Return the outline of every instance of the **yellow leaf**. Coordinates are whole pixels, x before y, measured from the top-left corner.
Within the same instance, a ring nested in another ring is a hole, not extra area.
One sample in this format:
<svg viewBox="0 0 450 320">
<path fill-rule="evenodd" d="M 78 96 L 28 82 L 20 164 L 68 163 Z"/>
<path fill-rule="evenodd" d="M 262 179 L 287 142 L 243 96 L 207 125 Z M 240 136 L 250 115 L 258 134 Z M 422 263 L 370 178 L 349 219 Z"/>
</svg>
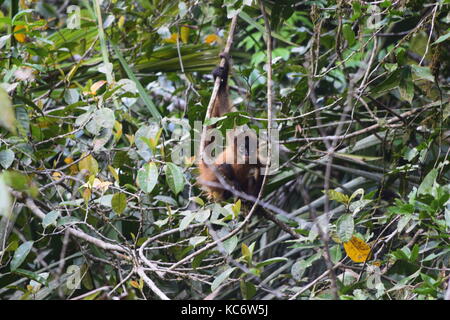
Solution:
<svg viewBox="0 0 450 320">
<path fill-rule="evenodd" d="M 140 289 L 140 286 L 138 282 L 133 280 L 128 283 L 133 287 L 137 289 Z"/>
<path fill-rule="evenodd" d="M 372 265 L 379 267 L 380 267 L 382 263 L 380 263 L 382 262 L 378 260 L 373 262 L 372 261 Z"/>
<path fill-rule="evenodd" d="M 53 121 L 49 121 L 43 120 L 38 119 L 38 122 L 36 124 L 37 127 L 40 128 L 47 128 L 54 124 L 54 122 Z"/>
<path fill-rule="evenodd" d="M 48 29 L 48 21 L 47 21 L 43 19 L 38 19 L 40 20 L 35 21 L 43 25 L 36 25 L 32 27 L 32 30 L 38 30 L 43 31 Z"/>
<path fill-rule="evenodd" d="M 331 189 L 329 189 L 328 192 L 328 196 L 330 200 L 334 200 L 344 204 L 347 205 L 348 205 L 350 199 L 349 196 L 342 193 L 338 191 Z"/>
<path fill-rule="evenodd" d="M 68 83 L 71 82 L 71 81 L 73 77 L 76 73 L 79 67 L 79 64 L 77 64 L 73 66 L 69 72 L 66 77 L 66 80 Z"/>
<path fill-rule="evenodd" d="M 169 43 L 175 43 L 177 42 L 178 34 L 174 33 L 173 32 L 169 38 L 167 38 L 163 39 L 164 42 Z"/>
<path fill-rule="evenodd" d="M 184 165 L 187 167 L 191 167 L 194 163 L 196 159 L 196 157 L 195 156 L 189 157 L 186 156 L 184 159 Z"/>
<path fill-rule="evenodd" d="M 122 30 L 125 22 L 125 16 L 121 16 L 118 21 L 118 26 L 120 30 Z"/>
<path fill-rule="evenodd" d="M 91 156 L 93 155 L 89 155 L 79 162 L 78 166 L 80 171 L 85 170 L 86 170 L 92 175 L 96 175 L 98 172 L 98 164 L 96 160 Z M 84 154 L 81 156 L 83 157 L 86 155 Z"/>
<path fill-rule="evenodd" d="M 75 165 L 73 165 L 69 167 L 70 173 L 72 175 L 74 175 L 78 173 L 78 167 Z M 70 164 L 74 161 L 72 157 L 66 157 L 64 160 L 64 161 L 66 164 Z"/>
<path fill-rule="evenodd" d="M 89 182 L 84 184 L 83 187 L 98 189 L 104 192 L 107 190 L 112 183 L 108 181 L 101 181 L 100 179 L 96 178 L 95 178 L 92 183 Z"/>
<path fill-rule="evenodd" d="M 0 31 L 3 31 L 3 29 L 6 29 L 6 24 L 2 22 L 0 22 Z M 4 18 L 4 14 L 0 9 L 0 18 Z"/>
<path fill-rule="evenodd" d="M 125 135 L 127 138 L 130 144 L 131 147 L 133 145 L 135 140 L 135 136 L 133 135 L 125 134 Z"/>
<path fill-rule="evenodd" d="M 64 160 L 65 163 L 68 164 L 72 163 L 74 161 L 72 157 L 66 157 Z"/>
<path fill-rule="evenodd" d="M 1 126 L 7 129 L 14 134 L 16 133 L 16 123 L 15 112 L 12 105 L 11 99 L 7 92 L 2 88 L 0 86 L 0 126 Z"/>
<path fill-rule="evenodd" d="M 86 187 L 83 191 L 82 196 L 86 204 L 90 200 L 91 194 L 91 189 L 87 188 Z"/>
<path fill-rule="evenodd" d="M 383 158 L 381 157 L 375 157 L 371 156 L 357 155 L 345 153 L 335 153 L 336 156 L 344 158 L 349 158 L 363 163 L 366 161 L 373 161 L 378 160 Z"/>
<path fill-rule="evenodd" d="M 243 258 L 246 260 L 249 265 L 251 264 L 252 256 L 253 253 L 252 252 L 251 248 L 250 248 L 244 243 L 242 243 L 241 246 L 241 250 Z"/>
<path fill-rule="evenodd" d="M 55 171 L 52 175 L 52 177 L 54 180 L 58 180 L 61 179 L 62 175 L 61 173 L 56 171 L 56 173 Z"/>
<path fill-rule="evenodd" d="M 187 43 L 188 43 L 189 36 L 190 30 L 190 28 L 184 26 L 180 28 L 180 33 L 182 42 L 186 44 Z"/>
<path fill-rule="evenodd" d="M 365 262 L 369 257 L 371 252 L 371 248 L 370 247 L 367 243 L 360 239 L 354 236 L 351 237 L 350 241 L 343 243 L 345 251 L 351 260 L 355 262 L 360 263 Z"/>
<path fill-rule="evenodd" d="M 234 212 L 234 217 L 237 218 L 241 210 L 241 201 L 240 199 L 235 203 L 233 204 L 232 208 L 233 214 Z"/>
<path fill-rule="evenodd" d="M 341 239 L 339 237 L 336 232 L 331 232 L 331 235 L 330 236 L 333 241 L 340 244 L 341 243 L 342 243 Z"/>
<path fill-rule="evenodd" d="M 25 0 L 19 0 L 19 7 L 22 9 L 28 9 L 29 7 L 26 2 Z"/>
<path fill-rule="evenodd" d="M 156 149 L 158 141 L 157 141 L 153 138 L 149 138 L 149 145 L 151 149 L 155 154 L 156 150 Z"/>
<path fill-rule="evenodd" d="M 215 34 L 210 34 L 206 36 L 204 40 L 205 43 L 211 44 L 215 42 L 219 42 L 218 41 L 220 38 Z"/>
<path fill-rule="evenodd" d="M 26 31 L 27 33 L 28 29 L 26 25 L 18 25 L 14 27 L 14 37 L 17 41 L 21 43 L 25 43 L 27 41 L 27 37 L 25 33 Z"/>
<path fill-rule="evenodd" d="M 97 93 L 98 89 L 100 89 L 105 83 L 106 85 L 106 81 L 105 80 L 101 80 L 96 82 L 90 87 L 90 92 L 93 96 L 94 95 Z"/>
<path fill-rule="evenodd" d="M 114 124 L 114 137 L 115 141 L 117 141 L 121 138 L 122 134 L 122 124 L 116 120 Z"/>
<path fill-rule="evenodd" d="M 111 174 L 116 181 L 119 181 L 119 177 L 118 173 L 116 169 L 110 165 L 108 165 L 108 168 Z"/>
</svg>

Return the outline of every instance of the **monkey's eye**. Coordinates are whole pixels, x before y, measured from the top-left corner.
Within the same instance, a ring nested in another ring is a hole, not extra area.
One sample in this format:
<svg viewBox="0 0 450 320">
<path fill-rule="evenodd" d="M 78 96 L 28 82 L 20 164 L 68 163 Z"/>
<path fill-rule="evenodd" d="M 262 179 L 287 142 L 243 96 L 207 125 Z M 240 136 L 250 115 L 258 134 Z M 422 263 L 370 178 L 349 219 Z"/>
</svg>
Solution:
<svg viewBox="0 0 450 320">
<path fill-rule="evenodd" d="M 243 144 L 239 146 L 239 151 L 240 155 L 245 156 L 243 157 L 247 157 L 249 155 L 249 151 L 244 144 Z"/>
</svg>

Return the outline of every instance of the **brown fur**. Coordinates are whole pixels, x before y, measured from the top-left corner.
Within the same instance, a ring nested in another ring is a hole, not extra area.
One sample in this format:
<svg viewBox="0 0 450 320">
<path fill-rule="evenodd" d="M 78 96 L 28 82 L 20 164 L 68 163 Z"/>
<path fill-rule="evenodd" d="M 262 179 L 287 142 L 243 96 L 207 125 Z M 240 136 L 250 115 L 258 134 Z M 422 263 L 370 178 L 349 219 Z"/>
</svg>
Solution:
<svg viewBox="0 0 450 320">
<path fill-rule="evenodd" d="M 256 139 L 255 135 L 245 136 L 246 141 L 244 146 L 242 152 L 238 152 L 237 137 L 233 137 L 233 142 L 226 147 L 224 151 L 219 154 L 213 162 L 209 165 L 202 160 L 199 166 L 199 175 L 198 182 L 208 194 L 209 198 L 216 200 L 222 200 L 228 198 L 233 195 L 229 189 L 232 187 L 239 191 L 255 196 L 257 195 L 261 186 L 260 165 L 259 161 L 255 164 L 250 164 L 249 157 L 250 152 L 249 147 L 249 139 Z M 220 117 L 231 111 L 228 90 L 228 79 L 229 67 L 228 56 L 222 55 L 220 56 L 226 59 L 225 66 L 216 68 L 213 73 L 214 77 L 221 77 L 221 82 L 216 100 L 215 100 L 211 116 L 214 117 Z M 206 141 L 207 146 L 212 141 Z M 224 185 L 221 181 L 225 181 Z"/>
</svg>

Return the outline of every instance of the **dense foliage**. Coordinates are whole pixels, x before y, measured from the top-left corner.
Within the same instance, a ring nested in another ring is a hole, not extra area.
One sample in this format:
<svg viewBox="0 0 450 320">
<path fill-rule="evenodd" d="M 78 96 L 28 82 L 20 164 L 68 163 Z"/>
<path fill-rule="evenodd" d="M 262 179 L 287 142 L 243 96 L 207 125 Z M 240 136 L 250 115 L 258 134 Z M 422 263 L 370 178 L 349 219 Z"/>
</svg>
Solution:
<svg viewBox="0 0 450 320">
<path fill-rule="evenodd" d="M 0 299 L 334 299 L 450 299 L 450 186 L 449 159 L 450 1 L 396 0 L 370 1 L 216 0 L 212 1 L 126 0 L 22 0 L 0 0 Z M 171 157 L 181 140 L 178 129 L 204 120 L 213 85 L 211 71 L 219 62 L 232 18 L 238 15 L 232 50 L 231 98 L 237 111 L 215 121 L 222 130 L 245 124 L 258 131 L 267 127 L 267 55 L 272 54 L 274 106 L 273 116 L 280 143 L 280 169 L 264 184 L 262 205 L 297 234 L 295 238 L 258 213 L 244 220 L 253 203 L 235 198 L 215 203 L 196 185 L 197 167 L 192 156 L 177 162 Z M 263 8 L 267 12 L 273 51 L 268 50 Z"/>
</svg>

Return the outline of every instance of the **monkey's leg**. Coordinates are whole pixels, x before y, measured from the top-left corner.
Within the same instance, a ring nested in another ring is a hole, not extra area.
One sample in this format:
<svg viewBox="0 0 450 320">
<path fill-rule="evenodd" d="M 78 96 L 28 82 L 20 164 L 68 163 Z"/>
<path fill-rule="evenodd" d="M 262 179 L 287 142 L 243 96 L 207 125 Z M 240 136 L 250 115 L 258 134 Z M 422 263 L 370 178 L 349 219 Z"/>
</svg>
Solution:
<svg viewBox="0 0 450 320">
<path fill-rule="evenodd" d="M 221 174 L 226 183 L 233 188 L 239 191 L 241 191 L 241 186 L 240 186 L 237 178 L 233 169 L 232 165 L 224 163 L 218 166 L 217 174 Z M 225 199 L 230 197 L 233 196 L 233 192 L 230 190 L 228 190 L 227 186 L 223 186 L 224 191 L 223 196 Z"/>
</svg>

